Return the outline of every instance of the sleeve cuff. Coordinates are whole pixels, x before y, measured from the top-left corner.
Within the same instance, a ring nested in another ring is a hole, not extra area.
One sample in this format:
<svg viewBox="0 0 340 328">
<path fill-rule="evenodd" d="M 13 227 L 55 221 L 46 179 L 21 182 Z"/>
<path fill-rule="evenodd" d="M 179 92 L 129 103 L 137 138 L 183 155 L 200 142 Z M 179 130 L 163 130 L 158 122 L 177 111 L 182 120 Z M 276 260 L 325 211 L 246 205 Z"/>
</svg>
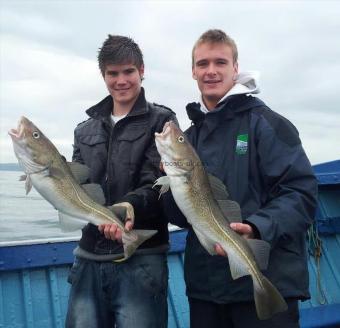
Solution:
<svg viewBox="0 0 340 328">
<path fill-rule="evenodd" d="M 137 217 L 142 209 L 143 207 L 143 203 L 138 195 L 137 195 L 133 193 L 127 193 L 127 194 L 117 201 L 114 203 L 126 202 L 130 203 L 133 206 L 135 215 Z"/>
<path fill-rule="evenodd" d="M 264 216 L 252 215 L 243 221 L 248 224 L 249 224 L 254 228 L 252 229 L 256 229 L 256 232 L 258 239 L 262 239 L 262 240 L 266 241 L 272 245 L 275 244 L 278 238 L 278 229 L 277 222 L 276 222 L 269 217 Z"/>
</svg>

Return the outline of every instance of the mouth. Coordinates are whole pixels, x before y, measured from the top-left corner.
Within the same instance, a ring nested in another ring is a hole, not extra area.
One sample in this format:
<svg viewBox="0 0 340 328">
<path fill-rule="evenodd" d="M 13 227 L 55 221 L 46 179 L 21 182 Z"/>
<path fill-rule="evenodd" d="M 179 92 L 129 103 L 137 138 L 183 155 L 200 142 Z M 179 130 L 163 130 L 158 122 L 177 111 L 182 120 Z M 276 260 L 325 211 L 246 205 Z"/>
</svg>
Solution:
<svg viewBox="0 0 340 328">
<path fill-rule="evenodd" d="M 26 119 L 23 117 L 21 117 L 18 123 L 18 125 L 16 129 L 10 129 L 10 131 L 8 131 L 8 133 L 14 141 L 15 140 L 20 140 L 25 136 L 24 131 L 24 126 L 23 121 Z"/>
<path fill-rule="evenodd" d="M 130 90 L 130 86 L 129 88 L 125 88 L 113 89 L 118 92 L 122 92 Z"/>
<path fill-rule="evenodd" d="M 208 80 L 203 82 L 206 84 L 211 85 L 215 85 L 223 81 L 220 80 Z"/>
<path fill-rule="evenodd" d="M 157 138 L 159 138 L 164 139 L 169 133 L 170 135 L 171 129 L 171 127 L 174 123 L 171 121 L 169 121 L 164 124 L 163 129 L 161 133 L 157 133 L 156 131 L 155 136 Z"/>
</svg>

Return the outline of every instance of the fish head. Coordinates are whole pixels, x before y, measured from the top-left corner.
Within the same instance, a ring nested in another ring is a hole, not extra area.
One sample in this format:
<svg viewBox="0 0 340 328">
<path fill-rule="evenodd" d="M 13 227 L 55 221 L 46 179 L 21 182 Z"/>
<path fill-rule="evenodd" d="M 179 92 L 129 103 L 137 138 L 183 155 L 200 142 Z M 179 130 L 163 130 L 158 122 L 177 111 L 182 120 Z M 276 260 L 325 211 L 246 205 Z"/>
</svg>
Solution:
<svg viewBox="0 0 340 328">
<path fill-rule="evenodd" d="M 38 172 L 48 168 L 53 160 L 53 153 L 58 152 L 54 146 L 46 136 L 29 120 L 25 117 L 21 117 L 19 121 L 16 129 L 12 129 L 8 132 L 12 140 L 14 151 L 18 161 L 25 173 L 29 174 Z"/>
<path fill-rule="evenodd" d="M 180 128 L 172 121 L 168 121 L 170 122 L 166 122 L 161 133 L 155 133 L 155 141 L 157 149 L 160 155 L 164 170 L 167 175 L 175 175 L 184 174 L 192 170 L 194 166 L 201 163 L 195 151 Z"/>
</svg>

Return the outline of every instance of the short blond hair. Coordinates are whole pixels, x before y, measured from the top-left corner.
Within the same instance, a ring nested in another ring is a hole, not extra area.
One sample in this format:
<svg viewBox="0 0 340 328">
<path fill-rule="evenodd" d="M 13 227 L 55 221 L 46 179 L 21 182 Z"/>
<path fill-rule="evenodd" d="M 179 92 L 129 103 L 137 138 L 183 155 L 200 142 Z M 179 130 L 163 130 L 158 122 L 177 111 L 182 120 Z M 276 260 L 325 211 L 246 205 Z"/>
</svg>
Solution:
<svg viewBox="0 0 340 328">
<path fill-rule="evenodd" d="M 238 59 L 238 52 L 237 47 L 235 41 L 224 32 L 222 30 L 216 29 L 210 29 L 202 34 L 197 41 L 196 41 L 192 50 L 192 67 L 194 67 L 194 52 L 198 45 L 205 43 L 222 43 L 231 47 L 233 56 L 233 63 L 236 63 Z"/>
</svg>

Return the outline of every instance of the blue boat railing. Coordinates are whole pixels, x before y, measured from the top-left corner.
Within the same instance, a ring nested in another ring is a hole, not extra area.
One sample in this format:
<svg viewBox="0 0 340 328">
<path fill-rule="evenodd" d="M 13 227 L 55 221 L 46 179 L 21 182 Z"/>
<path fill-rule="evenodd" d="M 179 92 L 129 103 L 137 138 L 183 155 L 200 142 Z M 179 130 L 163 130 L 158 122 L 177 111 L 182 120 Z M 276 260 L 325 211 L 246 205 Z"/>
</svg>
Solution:
<svg viewBox="0 0 340 328">
<path fill-rule="evenodd" d="M 20 327 L 35 328 L 64 328 L 64 319 L 66 314 L 69 288 L 67 281 L 68 272 L 73 261 L 72 251 L 76 247 L 77 241 L 72 239 L 56 239 L 52 240 L 37 240 L 21 242 L 0 243 L 0 328 L 16 328 Z M 310 254 L 308 259 L 311 299 L 300 303 L 300 321 L 301 327 L 340 327 L 340 208 L 340 160 L 313 166 L 319 183 L 319 204 L 313 236 L 318 242 L 314 245 L 307 239 L 306 246 L 310 248 Z M 170 232 L 170 250 L 168 255 L 169 273 L 168 308 L 169 328 L 189 328 L 189 312 L 185 289 L 183 265 L 186 234 L 185 229 Z"/>
</svg>

